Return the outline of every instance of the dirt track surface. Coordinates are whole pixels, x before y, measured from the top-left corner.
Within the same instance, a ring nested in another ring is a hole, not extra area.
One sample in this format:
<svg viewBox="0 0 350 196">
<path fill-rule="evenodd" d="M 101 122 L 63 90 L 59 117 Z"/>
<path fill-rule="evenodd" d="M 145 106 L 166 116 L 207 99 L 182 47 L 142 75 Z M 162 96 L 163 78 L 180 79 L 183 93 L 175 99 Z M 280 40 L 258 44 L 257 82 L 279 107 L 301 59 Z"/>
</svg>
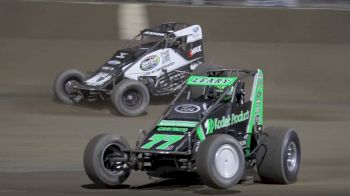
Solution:
<svg viewBox="0 0 350 196">
<path fill-rule="evenodd" d="M 93 185 L 83 171 L 82 158 L 84 147 L 93 136 L 106 132 L 113 132 L 123 136 L 133 145 L 137 136 L 137 129 L 150 127 L 170 101 L 171 97 L 153 99 L 146 115 L 133 118 L 123 117 L 116 113 L 109 102 L 101 102 L 71 106 L 62 105 L 53 99 L 51 88 L 53 80 L 59 72 L 72 67 L 86 71 L 95 69 L 118 48 L 121 42 L 116 40 L 72 39 L 51 39 L 27 37 L 0 37 L 0 191 L 0 195 L 141 195 L 149 194 L 156 195 L 314 195 L 350 195 L 350 156 L 348 149 L 350 118 L 350 94 L 347 89 L 349 81 L 350 44 L 328 43 L 230 42 L 208 40 L 205 46 L 207 62 L 211 62 L 248 68 L 258 68 L 262 63 L 266 78 L 266 124 L 293 127 L 297 129 L 301 139 L 302 149 L 302 163 L 298 182 L 291 185 L 267 185 L 257 182 L 251 185 L 241 184 L 227 190 L 214 190 L 206 187 L 200 181 L 194 180 L 190 181 L 149 179 L 144 173 L 136 172 L 118 189 L 107 189 Z"/>
<path fill-rule="evenodd" d="M 335 112 L 348 113 L 350 109 L 340 106 L 336 108 L 321 109 L 322 105 L 305 106 L 295 105 L 291 108 L 287 108 L 288 114 L 277 116 L 285 109 L 281 106 L 267 105 L 267 112 L 272 113 L 266 124 L 289 126 L 295 127 L 299 132 L 302 144 L 302 164 L 298 182 L 291 185 L 268 185 L 257 183 L 250 185 L 240 184 L 229 190 L 222 191 L 209 189 L 197 180 L 189 181 L 149 179 L 144 173 L 134 172 L 121 188 L 110 190 L 92 185 L 82 169 L 82 156 L 84 148 L 89 139 L 95 135 L 105 132 L 113 132 L 126 137 L 133 144 L 136 139 L 136 131 L 142 127 L 149 127 L 166 104 L 152 104 L 147 115 L 135 118 L 125 118 L 111 113 L 109 103 L 101 103 L 88 106 L 65 106 L 53 101 L 50 93 L 34 96 L 29 92 L 18 95 L 6 96 L 2 95 L 0 105 L 1 110 L 0 121 L 1 134 L 0 143 L 0 171 L 0 195 L 121 195 L 139 195 L 150 194 L 159 195 L 226 194 L 249 195 L 255 194 L 272 195 L 330 195 L 341 194 L 345 195 L 349 193 L 350 170 L 348 164 L 350 157 L 347 151 L 347 146 L 349 134 L 348 128 L 350 124 L 348 121 L 336 120 L 327 120 L 327 114 Z M 312 111 L 321 111 L 324 115 L 319 114 L 318 119 L 313 119 Z M 303 120 L 290 120 L 288 115 L 305 119 Z"/>
</svg>

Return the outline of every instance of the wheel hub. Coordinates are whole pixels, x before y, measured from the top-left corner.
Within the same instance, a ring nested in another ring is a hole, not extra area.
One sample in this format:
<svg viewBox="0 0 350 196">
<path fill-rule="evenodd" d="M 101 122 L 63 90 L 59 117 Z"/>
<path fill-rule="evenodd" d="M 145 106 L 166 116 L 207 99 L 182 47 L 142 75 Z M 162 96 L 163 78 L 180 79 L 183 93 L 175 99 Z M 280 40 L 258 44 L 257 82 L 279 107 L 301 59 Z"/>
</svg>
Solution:
<svg viewBox="0 0 350 196">
<path fill-rule="evenodd" d="M 292 141 L 288 144 L 287 149 L 287 167 L 289 171 L 293 171 L 295 168 L 297 164 L 297 153 L 298 155 L 297 148 L 295 142 Z"/>
<path fill-rule="evenodd" d="M 139 96 L 137 91 L 135 90 L 130 90 L 126 91 L 123 97 L 124 97 L 124 99 L 125 105 L 130 106 L 135 106 L 139 101 Z"/>
<path fill-rule="evenodd" d="M 106 146 L 102 153 L 101 158 L 102 164 L 107 172 L 115 174 L 120 172 L 124 170 L 125 163 L 123 162 L 113 161 L 112 159 L 116 157 L 122 158 L 123 157 L 123 153 L 120 150 L 119 146 L 116 144 L 108 144 L 110 145 Z"/>
<path fill-rule="evenodd" d="M 72 80 L 70 80 L 66 82 L 64 88 L 67 93 L 70 94 L 74 92 L 74 84 L 78 81 Z"/>
<path fill-rule="evenodd" d="M 220 147 L 217 151 L 215 155 L 215 165 L 216 169 L 221 176 L 225 178 L 230 178 L 234 176 L 237 172 L 239 167 L 239 158 L 237 150 L 234 149 L 231 145 L 225 144 Z"/>
</svg>

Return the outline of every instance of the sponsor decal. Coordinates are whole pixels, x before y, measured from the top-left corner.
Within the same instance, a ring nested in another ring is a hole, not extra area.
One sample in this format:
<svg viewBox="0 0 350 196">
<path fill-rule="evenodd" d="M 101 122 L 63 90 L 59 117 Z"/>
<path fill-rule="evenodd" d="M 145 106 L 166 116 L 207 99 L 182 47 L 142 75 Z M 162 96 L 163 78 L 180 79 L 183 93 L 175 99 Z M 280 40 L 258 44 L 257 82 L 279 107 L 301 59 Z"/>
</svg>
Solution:
<svg viewBox="0 0 350 196">
<path fill-rule="evenodd" d="M 109 60 L 107 63 L 111 65 L 116 65 L 122 63 L 118 60 Z"/>
<path fill-rule="evenodd" d="M 149 35 L 160 36 L 164 36 L 165 34 L 164 33 L 154 32 L 148 31 L 146 31 L 142 34 Z"/>
<path fill-rule="evenodd" d="M 144 144 L 141 148 L 145 149 L 149 149 L 158 144 L 162 144 L 155 149 L 162 150 L 170 150 L 174 148 L 173 144 L 177 142 L 183 138 L 185 136 L 183 135 L 175 135 L 159 134 L 155 134 L 148 138 L 148 142 Z"/>
<path fill-rule="evenodd" d="M 112 67 L 104 66 L 103 65 L 102 70 L 107 70 L 111 71 L 115 69 Z"/>
<path fill-rule="evenodd" d="M 262 103 L 262 93 L 263 87 L 262 76 L 260 75 L 258 75 L 258 80 L 256 89 L 257 91 L 256 90 L 255 105 L 256 103 L 255 108 L 255 112 L 257 115 L 258 116 L 261 110 L 262 106 L 261 107 Z"/>
<path fill-rule="evenodd" d="M 184 121 L 168 120 L 161 120 L 158 124 L 158 126 L 162 126 L 175 127 L 195 127 L 198 122 L 194 121 Z"/>
<path fill-rule="evenodd" d="M 120 53 L 119 54 L 119 55 L 114 56 L 117 58 L 124 59 L 125 57 L 128 53 L 122 52 Z"/>
<path fill-rule="evenodd" d="M 181 104 L 183 105 L 179 105 L 175 107 L 175 111 L 179 113 L 195 113 L 199 111 L 200 111 L 201 108 L 199 106 L 192 104 Z"/>
<path fill-rule="evenodd" d="M 99 78 L 98 78 L 96 82 L 99 82 L 104 80 L 105 78 L 106 77 L 101 77 Z"/>
<path fill-rule="evenodd" d="M 178 132 L 187 132 L 188 130 L 188 128 L 180 127 L 159 127 L 158 126 L 157 131 L 163 131 Z"/>
<path fill-rule="evenodd" d="M 160 62 L 160 57 L 157 55 L 153 55 L 151 56 L 150 56 L 146 58 L 141 62 L 140 69 L 144 71 L 148 71 L 155 68 Z"/>
<path fill-rule="evenodd" d="M 213 133 L 216 130 L 220 129 L 225 128 L 232 125 L 245 121 L 249 119 L 249 116 L 250 114 L 248 110 L 245 112 L 242 111 L 238 114 L 234 114 L 223 116 L 220 118 L 216 118 L 212 119 L 212 118 L 206 120 L 206 121 L 204 124 L 205 129 L 207 134 Z"/>
<path fill-rule="evenodd" d="M 229 86 L 233 84 L 237 79 L 236 77 L 215 77 L 197 76 L 190 76 L 187 82 L 187 85 L 194 85 L 211 86 Z"/>
<path fill-rule="evenodd" d="M 175 62 L 170 62 L 172 63 L 169 63 L 153 70 L 148 72 L 147 72 L 144 74 L 145 76 L 150 75 L 162 70 L 175 64 Z"/>
<path fill-rule="evenodd" d="M 197 46 L 191 49 L 188 53 L 188 57 L 192 58 L 195 54 L 202 51 L 202 46 L 200 45 L 198 46 Z"/>
<path fill-rule="evenodd" d="M 209 109 L 207 108 L 207 104 L 205 103 L 202 104 L 204 110 L 205 110 Z"/>
<path fill-rule="evenodd" d="M 170 57 L 169 50 L 165 50 L 167 51 L 161 52 L 162 64 L 164 64 L 170 61 Z"/>
<path fill-rule="evenodd" d="M 194 41 L 199 39 L 200 35 L 201 34 L 198 33 L 190 35 L 188 41 L 191 40 L 193 43 Z"/>
</svg>

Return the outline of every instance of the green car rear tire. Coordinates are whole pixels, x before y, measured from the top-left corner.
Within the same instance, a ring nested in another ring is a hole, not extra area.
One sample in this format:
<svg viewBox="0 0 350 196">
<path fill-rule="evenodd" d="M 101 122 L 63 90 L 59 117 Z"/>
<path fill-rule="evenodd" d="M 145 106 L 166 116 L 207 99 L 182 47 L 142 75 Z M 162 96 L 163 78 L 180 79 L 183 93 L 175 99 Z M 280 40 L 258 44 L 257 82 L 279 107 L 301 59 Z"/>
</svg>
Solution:
<svg viewBox="0 0 350 196">
<path fill-rule="evenodd" d="M 294 129 L 275 127 L 268 127 L 262 131 L 268 135 L 266 136 L 262 136 L 266 138 L 260 138 L 263 140 L 262 147 L 258 150 L 257 155 L 257 167 L 258 173 L 263 183 L 289 184 L 295 182 L 297 179 L 298 172 L 300 167 L 301 155 L 301 150 L 299 138 L 295 130 Z"/>
</svg>

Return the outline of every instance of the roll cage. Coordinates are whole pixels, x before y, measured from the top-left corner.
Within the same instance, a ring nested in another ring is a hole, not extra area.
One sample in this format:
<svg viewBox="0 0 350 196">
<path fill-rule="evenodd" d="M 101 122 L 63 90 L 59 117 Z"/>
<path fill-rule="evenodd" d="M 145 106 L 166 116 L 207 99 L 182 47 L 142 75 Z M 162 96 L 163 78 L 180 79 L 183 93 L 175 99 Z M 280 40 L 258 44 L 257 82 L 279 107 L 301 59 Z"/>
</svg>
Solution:
<svg viewBox="0 0 350 196">
<path fill-rule="evenodd" d="M 153 27 L 145 29 L 144 29 L 132 39 L 128 42 L 124 48 L 133 48 L 137 47 L 145 49 L 144 53 L 147 55 L 148 51 L 152 51 L 159 47 L 163 47 L 164 48 L 169 47 L 173 47 L 172 46 L 176 39 L 180 39 L 189 35 L 178 37 L 173 33 L 175 32 L 190 26 L 191 25 L 184 23 L 180 23 L 170 22 L 168 23 L 164 23 L 158 26 Z"/>
<path fill-rule="evenodd" d="M 207 75 L 210 77 L 216 77 L 220 75 L 227 75 L 227 78 L 233 78 L 234 80 L 233 82 L 228 85 L 215 85 L 205 84 L 206 88 L 203 90 L 206 91 L 207 87 L 216 86 L 224 87 L 222 94 L 218 97 L 217 97 L 215 102 L 212 105 L 204 114 L 202 118 L 190 132 L 188 133 L 192 136 L 196 134 L 194 134 L 198 129 L 207 119 L 210 114 L 216 109 L 220 102 L 224 100 L 227 94 L 229 93 L 233 95 L 229 101 L 233 104 L 235 101 L 237 97 L 235 96 L 238 85 L 240 81 L 241 80 L 249 77 L 253 77 L 260 71 L 261 73 L 261 70 L 257 70 L 251 71 L 252 70 L 232 69 L 214 69 L 216 70 L 211 70 L 207 71 Z M 166 118 L 167 116 L 174 106 L 174 105 L 185 91 L 188 90 L 187 98 L 189 98 L 189 94 L 191 94 L 191 90 L 192 86 L 197 86 L 195 85 L 189 84 L 191 85 L 186 84 L 180 91 L 175 98 L 171 103 L 167 109 L 164 115 L 160 117 L 160 120 Z M 234 91 L 230 93 L 231 89 L 232 87 Z M 186 81 L 190 81 L 192 76 Z M 185 144 L 180 144 L 179 149 L 180 147 Z M 228 109 L 230 113 L 231 108 L 228 108 Z M 233 75 L 234 73 L 236 77 L 232 77 Z M 155 124 L 153 128 L 157 125 Z"/>
</svg>

